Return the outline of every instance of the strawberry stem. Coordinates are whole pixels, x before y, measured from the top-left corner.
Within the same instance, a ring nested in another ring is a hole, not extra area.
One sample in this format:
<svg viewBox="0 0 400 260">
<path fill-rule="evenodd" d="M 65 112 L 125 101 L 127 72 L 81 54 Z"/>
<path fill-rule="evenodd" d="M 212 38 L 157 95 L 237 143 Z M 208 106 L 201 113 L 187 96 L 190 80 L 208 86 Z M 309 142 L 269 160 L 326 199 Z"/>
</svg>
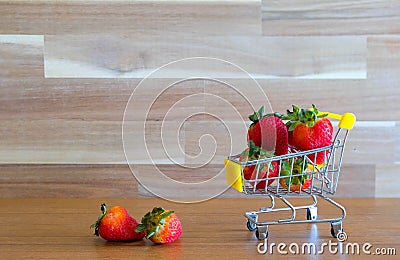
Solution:
<svg viewBox="0 0 400 260">
<path fill-rule="evenodd" d="M 99 236 L 99 229 L 100 223 L 103 218 L 106 214 L 107 212 L 107 208 L 105 203 L 102 203 L 100 208 L 101 212 L 96 222 L 91 225 L 90 228 L 95 228 L 95 230 L 94 235 Z"/>
</svg>

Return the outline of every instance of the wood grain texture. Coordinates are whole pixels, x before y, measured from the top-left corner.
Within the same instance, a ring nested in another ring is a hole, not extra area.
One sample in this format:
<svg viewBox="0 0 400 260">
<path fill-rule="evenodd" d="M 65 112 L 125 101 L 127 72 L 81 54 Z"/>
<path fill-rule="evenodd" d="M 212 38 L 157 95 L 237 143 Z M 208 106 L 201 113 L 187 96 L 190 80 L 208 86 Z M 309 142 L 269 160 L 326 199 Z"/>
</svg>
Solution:
<svg viewBox="0 0 400 260">
<path fill-rule="evenodd" d="M 175 144 L 180 143 L 184 146 L 183 136 L 177 137 L 177 122 L 154 122 L 150 121 L 146 123 L 147 126 L 145 130 L 142 122 L 132 122 L 126 123 L 124 142 L 122 138 L 122 121 L 98 121 L 94 122 L 74 120 L 41 120 L 29 121 L 14 120 L 4 121 L 0 129 L 4 133 L 2 142 L 1 157 L 0 163 L 10 163 L 69 164 L 127 164 L 123 144 L 125 144 L 125 151 L 128 155 L 129 163 L 148 164 L 153 163 L 172 163 L 176 161 L 184 162 L 184 154 L 175 148 Z M 149 154 L 141 147 L 135 146 L 135 142 L 145 140 Z M 169 148 L 171 152 L 167 155 L 164 150 Z"/>
<path fill-rule="evenodd" d="M 0 220 L 2 231 L 0 238 L 0 246 L 2 253 L 2 259 L 24 259 L 28 254 L 30 259 L 57 258 L 96 259 L 125 259 L 129 258 L 148 259 L 162 258 L 167 259 L 197 259 L 199 255 L 208 259 L 234 259 L 241 258 L 262 259 L 281 256 L 275 250 L 273 255 L 260 255 L 257 251 L 258 241 L 252 232 L 247 231 L 243 212 L 265 206 L 267 202 L 263 199 L 218 199 L 196 204 L 177 204 L 158 199 L 0 199 Z M 161 205 L 176 212 L 180 218 L 183 228 L 183 234 L 177 241 L 167 246 L 154 246 L 144 241 L 123 243 L 107 242 L 93 235 L 89 227 L 97 218 L 99 213 L 99 205 L 104 202 L 110 205 L 124 205 L 132 216 L 138 218 L 150 209 L 148 205 Z M 373 247 L 371 251 L 379 247 L 391 247 L 396 249 L 398 254 L 399 247 L 397 223 L 397 217 L 400 213 L 393 205 L 399 203 L 397 199 L 353 199 L 337 200 L 346 207 L 348 214 L 343 224 L 349 238 L 348 243 L 371 243 Z M 308 225 L 282 225 L 269 227 L 269 243 L 308 243 L 313 242 L 319 245 L 332 239 L 329 233 L 329 223 Z M 321 200 L 318 205 L 321 216 L 336 216 L 339 211 Z M 323 259 L 337 259 L 338 254 L 329 254 L 327 247 Z M 293 204 L 299 205 L 305 201 L 292 199 Z M 295 256 L 300 259 L 310 259 L 310 255 Z M 285 217 L 285 215 L 279 214 L 273 217 Z"/>
<path fill-rule="evenodd" d="M 306 108 L 311 103 L 319 103 L 318 107 L 323 110 L 330 111 L 337 111 L 337 113 L 344 113 L 350 111 L 356 114 L 359 121 L 396 121 L 400 118 L 400 114 L 397 110 L 398 104 L 396 101 L 400 94 L 400 90 L 392 85 L 388 86 L 381 84 L 373 84 L 368 81 L 340 81 L 323 82 L 325 81 L 313 82 L 293 82 L 287 90 L 283 90 L 284 85 L 283 81 L 275 85 L 281 88 L 288 97 L 282 97 L 279 92 L 269 91 L 272 106 L 280 111 L 285 107 L 287 103 L 298 104 Z M 305 93 L 304 97 L 296 94 L 299 88 Z M 382 115 L 389 113 L 389 110 L 391 115 L 387 118 L 382 118 Z M 275 84 L 273 82 L 269 88 Z"/>
<path fill-rule="evenodd" d="M 276 1 L 262 0 L 262 19 L 263 23 L 262 28 L 264 35 L 272 35 L 276 36 L 287 35 L 360 35 L 383 34 L 400 34 L 400 29 L 397 25 L 400 21 L 400 5 L 398 1 L 394 0 L 368 0 L 348 1 L 342 0 L 336 1 L 322 0 L 324 1 L 315 0 L 293 1 L 288 0 L 280 1 Z"/>
<path fill-rule="evenodd" d="M 368 37 L 368 78 L 374 83 L 376 87 L 382 87 L 389 88 L 393 90 L 399 82 L 399 78 L 395 76 L 399 74 L 400 58 L 400 35 L 395 35 L 389 36 L 374 36 Z"/>
<path fill-rule="evenodd" d="M 60 165 L 56 164 L 50 165 L 16 165 L 8 164 L 0 166 L 0 197 L 5 198 L 13 198 L 17 197 L 22 198 L 32 197 L 47 198 L 71 198 L 110 197 L 137 197 L 138 189 L 137 183 L 127 165 L 71 165 Z"/>
<path fill-rule="evenodd" d="M 249 123 L 240 122 L 240 121 L 215 120 L 211 121 L 190 121 L 185 124 L 185 150 L 186 154 L 185 161 L 185 165 L 208 164 L 208 163 L 217 164 L 223 161 L 226 157 L 226 153 L 230 155 L 241 153 L 247 146 L 247 131 Z"/>
<path fill-rule="evenodd" d="M 1 163 L 125 163 L 122 145 L 122 121 L 124 110 L 130 95 L 140 81 L 121 79 L 117 80 L 105 79 L 37 79 L 33 80 L 3 80 L 0 116 L 2 120 L 0 127 L 2 133 L 1 152 Z M 388 86 L 383 88 L 365 87 L 361 81 L 350 81 L 264 80 L 258 82 L 269 99 L 273 110 L 282 112 L 292 104 L 297 104 L 305 107 L 318 100 L 320 109 L 341 113 L 348 111 L 354 112 L 360 121 L 350 135 L 348 148 L 345 157 L 346 162 L 362 163 L 366 160 L 373 163 L 390 163 L 400 160 L 394 159 L 398 154 L 398 134 L 396 121 L 379 122 L 383 115 L 393 109 L 391 120 L 400 118 L 397 107 L 398 88 Z M 156 157 L 160 160 L 167 159 L 160 144 L 162 120 L 168 115 L 165 134 L 170 141 L 169 149 L 176 150 L 172 144 L 176 143 L 176 126 L 183 122 L 187 116 L 197 112 L 206 112 L 214 114 L 226 122 L 235 146 L 232 153 L 238 153 L 245 145 L 245 130 L 240 127 L 243 119 L 248 124 L 247 116 L 251 113 L 252 104 L 255 109 L 266 101 L 255 88 L 247 88 L 248 80 L 229 80 L 231 85 L 242 91 L 242 95 L 227 85 L 210 82 L 197 81 L 178 84 L 159 94 L 148 114 L 148 134 L 153 137 L 147 140 Z M 210 131 L 217 122 L 211 121 L 209 117 L 195 116 L 187 124 L 188 154 L 195 153 L 198 148 L 198 137 L 208 133 L 219 139 L 227 134 L 226 130 Z M 129 115 L 129 119 L 133 121 L 131 132 L 135 138 L 141 138 L 142 124 L 138 115 L 146 113 L 145 105 L 149 105 L 150 98 L 142 97 L 142 102 Z M 214 162 L 227 157 L 231 140 L 225 138 L 218 142 L 220 149 Z M 168 86 L 167 81 L 162 79 L 156 79 L 144 92 L 151 93 Z M 180 101 L 189 96 L 203 93 L 218 97 L 217 101 L 201 95 L 185 103 Z M 141 150 L 137 149 L 136 162 L 147 163 Z M 306 99 L 295 94 L 298 87 L 309 93 Z M 177 152 L 175 158 L 180 157 L 182 162 L 185 156 Z M 352 86 L 351 91 L 344 92 L 348 85 Z M 363 99 L 356 99 L 361 92 Z M 325 90 L 315 91 L 318 87 Z M 381 103 L 371 101 L 379 99 Z M 284 88 L 286 95 L 281 95 Z M 182 145 L 185 138 L 181 136 Z M 238 116 L 232 108 L 238 111 Z M 381 151 L 378 155 L 375 150 Z"/>
<path fill-rule="evenodd" d="M 38 80 L 24 82 L 15 88 L 15 81 L 9 81 L 2 87 L 6 94 L 1 97 L 1 113 L 2 123 L 0 127 L 2 133 L 1 152 L 1 163 L 125 163 L 122 144 L 122 120 L 126 103 L 129 98 L 130 85 L 125 81 L 93 80 Z M 199 136 L 206 134 L 214 135 L 219 149 L 212 162 L 220 162 L 231 152 L 231 140 L 234 140 L 232 153 L 239 153 L 245 146 L 245 132 L 243 121 L 229 121 L 238 117 L 234 117 L 230 106 L 201 97 L 186 104 L 180 103 L 180 108 L 174 109 L 164 127 L 163 138 L 168 142 L 166 147 L 182 162 L 185 157 L 176 148 L 178 128 L 188 114 L 202 111 L 211 112 L 226 121 L 227 126 L 200 116 L 194 117 L 186 123 L 181 133 L 180 142 L 184 146 L 184 139 L 188 141 L 186 147 L 188 155 L 197 153 Z M 350 136 L 345 156 L 345 162 L 360 163 L 367 161 L 371 163 L 393 163 L 398 160 L 398 128 L 395 121 L 383 122 L 359 121 Z M 162 121 L 168 110 L 178 101 L 187 96 L 202 93 L 204 87 L 198 86 L 183 85 L 177 86 L 161 94 L 148 113 L 147 142 L 154 158 L 165 163 L 169 161 L 161 145 L 161 131 Z M 327 105 L 322 109 L 341 113 L 348 111 L 355 112 L 359 118 L 379 119 L 383 113 L 388 113 L 387 107 L 396 108 L 395 95 L 380 92 L 383 98 L 380 106 L 381 112 L 363 109 L 366 101 L 353 102 L 354 109 L 349 105 L 352 99 L 346 96 L 341 107 L 336 110 L 338 103 L 328 103 L 329 99 L 325 97 Z M 240 113 L 248 125 L 247 115 L 251 113 L 251 107 L 245 103 L 243 97 L 228 88 L 218 87 L 207 87 L 207 93 L 218 96 L 232 104 Z M 264 81 L 268 91 L 273 111 L 283 111 L 289 104 L 294 103 L 306 106 L 312 102 L 312 98 L 302 103 L 280 97 L 280 88 L 284 83 L 268 84 Z M 136 138 L 143 138 L 143 124 L 139 121 L 132 121 L 129 136 Z M 149 163 L 146 155 L 138 147 L 133 160 L 139 163 Z M 205 145 L 209 152 L 204 151 L 204 156 L 213 155 L 214 140 L 210 139 L 203 139 L 212 146 Z M 135 120 L 137 115 L 146 112 L 139 104 L 140 109 L 131 112 L 131 119 Z M 324 95 L 324 92 L 312 91 L 319 85 L 315 83 L 309 87 L 311 94 Z M 331 86 L 331 91 L 343 95 L 334 86 L 340 87 L 338 82 Z M 251 99 L 255 92 L 247 93 L 252 101 L 262 103 L 260 98 Z M 370 88 L 371 93 L 380 93 L 375 88 Z M 372 108 L 379 105 L 370 102 Z M 398 109 L 392 115 L 396 118 Z"/>
<path fill-rule="evenodd" d="M 148 120 L 160 120 L 164 118 L 168 110 L 179 101 L 188 96 L 203 93 L 216 96 L 232 104 L 238 111 L 243 119 L 247 120 L 247 116 L 252 113 L 252 109 L 257 109 L 262 105 L 270 105 L 272 110 L 283 112 L 293 104 L 306 107 L 314 102 L 321 109 L 338 113 L 351 112 L 355 113 L 359 121 L 382 121 L 381 115 L 391 111 L 391 116 L 383 121 L 396 121 L 400 119 L 399 105 L 397 101 L 400 97 L 400 90 L 397 86 L 396 78 L 382 76 L 373 80 L 291 80 L 287 79 L 265 80 L 256 79 L 262 90 L 252 86 L 254 81 L 247 79 L 224 79 L 232 86 L 210 81 L 191 81 L 173 85 L 168 90 L 164 91 L 170 83 L 179 80 L 152 79 L 142 92 L 147 92 L 135 108 L 138 114 L 147 113 L 146 108 L 151 106 L 148 116 Z M 121 120 L 126 106 L 131 94 L 140 81 L 139 79 L 59 79 L 7 80 L 3 79 L 2 84 L 1 106 L 0 115 L 1 119 L 41 119 L 45 118 L 91 120 Z M 224 115 L 224 119 L 231 120 L 236 120 L 238 115 L 230 112 L 232 106 L 216 107 L 213 100 L 207 100 L 202 96 L 198 96 L 198 102 L 205 106 L 207 111 Z M 181 120 L 182 112 L 170 114 L 170 120 Z M 130 113 L 129 117 L 133 120 L 138 120 L 134 113 Z M 298 95 L 300 89 L 305 95 Z M 155 101 L 149 93 L 156 96 Z M 180 103 L 181 110 L 185 103 Z"/>
<path fill-rule="evenodd" d="M 18 0 L 10 1 L 0 0 L 0 162 L 2 169 L 0 197 L 81 196 L 97 196 L 102 188 L 110 197 L 127 196 L 154 197 L 141 186 L 129 191 L 122 182 L 131 176 L 123 149 L 122 120 L 126 115 L 128 161 L 150 176 L 154 172 L 150 164 L 159 165 L 168 177 L 198 180 L 214 176 L 227 155 L 240 152 L 245 146 L 245 126 L 249 124 L 247 116 L 264 104 L 272 111 L 283 112 L 293 104 L 307 107 L 314 103 L 322 110 L 339 113 L 354 112 L 358 120 L 349 137 L 343 163 L 343 173 L 337 196 L 350 197 L 399 197 L 396 187 L 400 157 L 400 87 L 400 42 L 399 33 L 400 5 L 396 0 L 328 1 L 267 1 L 255 0 L 201 1 L 185 0 L 163 1 L 118 1 L 44 0 L 36 1 Z M 153 74 L 154 78 L 141 81 L 148 72 L 177 59 L 184 59 L 186 63 L 172 63 L 164 71 Z M 113 181 L 127 191 L 112 186 L 107 190 L 106 181 Z M 242 195 L 229 190 L 220 196 L 237 197 Z M 186 59 L 193 56 L 212 56 L 212 60 Z M 139 145 L 145 139 L 148 151 Z M 220 189 L 222 181 L 209 188 Z M 128 100 L 134 100 L 133 105 L 127 107 Z M 100 180 L 93 180 L 98 170 Z M 247 71 L 249 76 L 232 62 Z M 162 189 L 161 181 L 155 187 Z M 184 167 L 197 167 L 194 171 Z M 189 76 L 197 79 L 184 79 Z"/>
<path fill-rule="evenodd" d="M 0 35 L 0 81 L 7 78 L 22 79 L 43 78 L 44 74 L 44 58 L 43 54 L 44 42 L 44 37 L 41 35 Z"/>
<path fill-rule="evenodd" d="M 391 67 L 391 65 L 397 65 L 396 60 L 387 62 L 383 66 L 388 69 L 379 69 L 383 73 L 393 71 L 389 77 L 379 76 L 371 71 L 369 77 L 376 77 L 376 80 L 370 79 L 363 80 L 355 79 L 339 79 L 335 80 L 321 79 L 256 79 L 263 92 L 260 92 L 251 86 L 252 81 L 248 79 L 231 79 L 228 81 L 230 86 L 216 82 L 208 81 L 206 85 L 206 92 L 220 97 L 226 100 L 234 106 L 245 120 L 252 111 L 258 109 L 261 105 L 265 105 L 269 110 L 283 113 L 294 104 L 303 107 L 308 107 L 315 103 L 319 109 L 339 113 L 352 112 L 356 114 L 359 121 L 398 121 L 400 117 L 399 103 L 397 101 L 400 97 L 400 88 L 397 87 L 397 76 L 394 75 L 397 67 Z M 222 111 L 220 112 L 230 111 L 228 107 L 214 108 L 213 103 L 208 102 L 209 110 Z M 224 118 L 228 120 L 232 120 L 237 117 L 235 114 L 224 113 Z M 390 113 L 389 118 L 382 118 L 382 115 Z M 378 59 L 377 53 L 374 59 Z M 385 58 L 379 58 L 383 61 Z"/>
<path fill-rule="evenodd" d="M 397 186 L 397 184 L 400 179 L 399 173 L 400 169 L 400 165 L 397 161 L 396 164 L 380 164 L 376 166 L 376 178 L 375 182 L 376 188 L 375 196 L 379 198 L 380 197 L 386 197 L 390 194 L 391 197 L 398 197 L 400 192 Z"/>
<path fill-rule="evenodd" d="M 46 34 L 97 33 L 109 32 L 122 33 L 134 33 L 138 35 L 151 34 L 158 32 L 184 32 L 188 34 L 206 34 L 217 35 L 222 34 L 233 35 L 261 35 L 261 23 L 260 0 L 204 1 L 155 1 L 151 0 L 137 1 L 73 1 L 7 1 L 1 0 L 0 5 L 0 34 L 37 34 L 42 35 Z"/>
<path fill-rule="evenodd" d="M 19 120 L 4 120 L 0 128 L 3 133 L 3 139 L 1 145 L 1 163 L 55 163 L 61 164 L 65 163 L 82 164 L 105 163 L 126 164 L 124 153 L 122 135 L 122 126 L 120 121 L 102 121 L 38 120 L 28 122 Z M 126 124 L 125 139 L 125 150 L 128 154 L 129 163 L 148 164 L 152 162 L 171 164 L 175 162 L 186 163 L 207 162 L 210 158 L 213 163 L 221 163 L 226 156 L 232 153 L 239 153 L 245 148 L 246 140 L 246 132 L 242 122 L 226 122 L 226 126 L 217 122 L 210 122 L 186 123 L 186 130 L 178 131 L 181 122 L 156 122 L 148 121 L 145 129 L 142 122 L 133 122 Z M 393 163 L 397 160 L 394 155 L 399 146 L 396 142 L 398 133 L 394 124 L 390 125 L 374 124 L 364 128 L 360 122 L 351 134 L 345 152 L 345 162 L 360 163 Z M 140 146 L 136 146 L 134 142 L 144 142 L 150 155 Z M 197 154 L 201 154 L 199 158 L 189 159 Z M 200 153 L 199 142 L 204 150 Z M 181 151 L 178 145 L 187 149 Z"/>
<path fill-rule="evenodd" d="M 154 35 L 119 35 L 115 34 L 95 35 L 54 35 L 45 37 L 45 77 L 100 78 L 143 78 L 153 71 L 170 62 L 174 62 L 189 57 L 209 57 L 221 59 L 232 63 L 247 71 L 255 78 L 295 77 L 306 78 L 333 78 L 337 79 L 346 78 L 366 78 L 366 37 L 360 37 L 291 37 L 221 36 L 186 35 L 181 33 L 171 34 L 162 33 Z M 237 78 L 248 76 L 241 71 L 234 68 L 220 66 L 216 68 L 211 61 L 189 67 L 185 64 L 175 66 L 163 67 L 163 73 L 158 77 L 171 77 L 182 78 L 191 76 L 196 71 L 202 72 L 210 77 Z"/>
<path fill-rule="evenodd" d="M 250 197 L 228 187 L 225 181 L 225 170 L 223 165 L 210 163 L 206 165 L 193 164 L 189 165 L 165 164 L 148 165 L 142 164 L 126 165 L 106 165 L 102 164 L 84 165 L 59 164 L 45 165 L 12 164 L 0 165 L 0 198 L 98 198 L 102 197 L 113 198 L 130 198 L 141 197 L 150 198 L 162 192 L 166 198 L 182 200 L 188 198 L 203 200 L 211 197 L 226 198 L 247 198 Z M 379 166 L 376 170 L 374 164 L 354 164 L 350 163 L 345 164 L 341 170 L 338 188 L 335 197 L 341 198 L 358 197 L 398 197 L 397 184 L 400 180 L 397 166 Z M 174 185 L 165 181 L 161 182 L 155 180 L 162 179 L 163 175 L 170 179 L 181 183 L 178 189 L 174 189 Z M 194 184 L 200 184 L 206 181 L 206 185 L 197 185 L 195 192 L 193 190 Z"/>
</svg>

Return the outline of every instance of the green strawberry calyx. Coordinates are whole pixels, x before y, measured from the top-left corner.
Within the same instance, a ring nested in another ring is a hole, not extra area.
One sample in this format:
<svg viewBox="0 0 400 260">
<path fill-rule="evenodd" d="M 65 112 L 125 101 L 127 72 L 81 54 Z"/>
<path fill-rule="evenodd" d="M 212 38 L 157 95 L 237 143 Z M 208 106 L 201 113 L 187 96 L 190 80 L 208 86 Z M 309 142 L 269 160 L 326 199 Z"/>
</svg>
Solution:
<svg viewBox="0 0 400 260">
<path fill-rule="evenodd" d="M 303 157 L 296 159 L 293 163 L 293 169 L 292 166 L 292 162 L 293 158 L 289 160 L 286 160 L 282 161 L 280 176 L 285 176 L 289 177 L 285 179 L 286 185 L 292 184 L 296 185 L 300 183 L 303 185 L 305 181 L 309 179 L 311 175 L 307 174 L 303 174 L 303 170 L 307 169 L 308 165 L 307 161 L 305 161 Z M 288 178 L 293 174 L 294 175 L 302 175 L 300 176 L 292 176 L 292 178 Z"/>
<path fill-rule="evenodd" d="M 261 118 L 265 116 L 265 109 L 263 105 L 258 111 L 253 111 L 255 112 L 251 115 L 249 115 L 249 119 L 253 122 L 253 124 L 259 121 Z"/>
<path fill-rule="evenodd" d="M 251 139 L 249 142 L 249 148 L 245 150 L 241 153 L 241 157 L 247 159 L 245 160 L 250 161 L 264 159 L 273 157 L 275 152 L 274 150 L 271 151 L 265 150 L 260 147 L 256 146 L 254 142 Z M 269 166 L 269 170 L 274 171 L 274 167 L 272 163 L 270 163 Z M 264 170 L 264 164 L 262 164 L 259 170 L 261 171 Z"/>
<path fill-rule="evenodd" d="M 262 149 L 262 148 L 255 145 L 254 141 L 250 140 L 249 143 L 249 149 L 244 151 L 245 154 L 244 155 L 250 160 L 255 160 L 269 158 L 274 156 L 274 150 L 270 151 Z"/>
<path fill-rule="evenodd" d="M 105 203 L 102 203 L 100 208 L 101 212 L 96 222 L 91 225 L 90 228 L 95 228 L 95 232 L 94 235 L 99 236 L 99 229 L 100 223 L 103 218 L 106 214 L 107 212 L 107 208 Z"/>
<path fill-rule="evenodd" d="M 299 123 L 303 123 L 307 126 L 309 127 L 313 127 L 316 122 L 317 122 L 319 118 L 323 118 L 327 116 L 327 114 L 320 114 L 318 110 L 314 104 L 312 104 L 312 108 L 310 109 L 303 109 L 293 105 L 292 106 L 293 111 L 287 110 L 287 115 L 282 117 L 282 120 L 289 120 L 286 124 L 287 128 L 288 126 L 288 131 L 293 131 L 295 128 Z"/>
<path fill-rule="evenodd" d="M 281 118 L 283 115 L 279 113 L 275 112 L 276 113 L 265 113 L 265 108 L 264 106 L 260 106 L 262 107 L 257 111 L 253 111 L 255 112 L 247 117 L 252 121 L 252 125 L 256 124 L 261 118 L 271 116 L 275 116 L 279 118 Z"/>
<path fill-rule="evenodd" d="M 160 207 L 154 207 L 152 211 L 147 213 L 146 214 L 142 219 L 140 224 L 137 225 L 135 232 L 139 233 L 140 232 L 145 231 L 146 237 L 148 239 L 150 238 L 159 231 L 160 226 L 164 225 L 165 221 L 165 219 L 175 212 L 173 211 L 165 210 L 164 208 Z"/>
</svg>

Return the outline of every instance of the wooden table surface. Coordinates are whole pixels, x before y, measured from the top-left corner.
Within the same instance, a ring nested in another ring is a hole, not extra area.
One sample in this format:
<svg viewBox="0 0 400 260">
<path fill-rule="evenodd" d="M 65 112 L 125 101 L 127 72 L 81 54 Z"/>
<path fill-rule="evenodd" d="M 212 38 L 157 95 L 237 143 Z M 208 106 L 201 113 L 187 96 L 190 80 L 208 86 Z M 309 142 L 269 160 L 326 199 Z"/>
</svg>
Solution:
<svg viewBox="0 0 400 260">
<path fill-rule="evenodd" d="M 181 204 L 153 198 L 127 199 L 38 199 L 0 199 L 0 259 L 117 259 L 200 259 L 263 259 L 279 256 L 276 251 L 272 255 L 262 255 L 257 252 L 258 241 L 252 232 L 247 231 L 243 215 L 245 211 L 257 209 L 268 204 L 268 200 L 263 198 L 229 199 L 216 199 L 194 204 Z M 89 227 L 98 217 L 99 207 L 103 201 L 110 206 L 119 204 L 125 206 L 131 214 L 138 219 L 154 206 L 162 206 L 175 210 L 180 217 L 183 227 L 183 233 L 180 239 L 172 244 L 157 246 L 145 241 L 121 243 L 111 243 L 94 236 Z M 348 239 L 345 243 L 369 243 L 373 245 L 371 251 L 379 247 L 400 249 L 400 230 L 397 221 L 400 215 L 397 199 L 338 199 L 347 209 L 347 216 L 343 223 Z M 307 224 L 269 226 L 269 243 L 296 243 L 313 242 L 319 244 L 337 241 L 331 237 L 329 223 Z M 319 201 L 319 218 L 339 216 L 339 211 L 323 201 Z M 295 205 L 309 203 L 307 198 L 292 198 L 291 200 Z M 339 256 L 325 251 L 324 257 L 336 258 Z M 352 257 L 343 254 L 343 258 Z M 298 212 L 301 218 L 303 212 Z M 303 255 L 299 257 L 310 258 Z"/>
</svg>

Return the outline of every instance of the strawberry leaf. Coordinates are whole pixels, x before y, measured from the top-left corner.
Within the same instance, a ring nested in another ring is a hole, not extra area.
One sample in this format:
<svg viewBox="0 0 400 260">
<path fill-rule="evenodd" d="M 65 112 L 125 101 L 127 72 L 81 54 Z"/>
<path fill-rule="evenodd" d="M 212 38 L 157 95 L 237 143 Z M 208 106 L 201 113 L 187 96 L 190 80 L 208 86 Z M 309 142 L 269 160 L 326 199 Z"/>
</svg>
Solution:
<svg viewBox="0 0 400 260">
<path fill-rule="evenodd" d="M 315 105 L 316 104 L 312 104 L 312 108 L 313 110 L 312 111 L 316 114 L 320 113 L 319 112 Z"/>
<path fill-rule="evenodd" d="M 95 232 L 94 235 L 99 236 L 99 228 L 101 221 L 106 214 L 107 212 L 107 208 L 105 203 L 102 203 L 100 208 L 101 212 L 96 222 L 91 225 L 90 228 L 95 228 Z"/>
<path fill-rule="evenodd" d="M 295 122 L 297 123 L 293 123 L 289 124 L 290 126 L 288 130 L 289 131 L 293 131 L 296 127 L 299 122 Z"/>
<path fill-rule="evenodd" d="M 160 215 L 161 221 L 165 221 L 163 220 L 169 216 L 175 212 L 173 211 L 166 211 L 164 212 Z"/>
<path fill-rule="evenodd" d="M 273 163 L 271 161 L 269 164 L 269 171 L 275 171 L 275 168 Z"/>
<path fill-rule="evenodd" d="M 155 234 L 159 232 L 160 226 L 164 225 L 165 223 L 165 219 L 175 212 L 171 211 L 168 211 L 161 207 L 154 207 L 152 211 L 145 214 L 145 215 L 142 219 L 142 223 L 138 225 L 135 231 L 135 232 L 139 232 L 144 231 L 146 234 L 146 238 L 150 238 Z"/>
<path fill-rule="evenodd" d="M 302 110 L 302 113 L 300 118 L 301 122 L 305 123 L 308 127 L 313 127 L 317 119 L 317 114 L 310 110 Z"/>
<path fill-rule="evenodd" d="M 140 232 L 144 231 L 146 228 L 147 227 L 143 224 L 138 224 L 135 230 L 135 232 L 139 233 Z"/>
<path fill-rule="evenodd" d="M 249 120 L 253 122 L 253 124 L 257 122 L 260 118 L 258 112 L 254 112 L 251 116 L 250 114 L 248 118 L 251 119 Z"/>
<path fill-rule="evenodd" d="M 260 147 L 256 146 L 254 142 L 251 139 L 249 142 L 248 156 L 248 160 L 255 160 L 268 158 L 273 157 L 274 153 L 274 150 L 271 151 L 265 150 Z"/>
<path fill-rule="evenodd" d="M 301 109 L 293 104 L 293 111 L 287 110 L 287 115 L 282 118 L 282 119 L 287 120 L 286 126 L 288 127 L 288 131 L 293 131 L 297 125 L 299 123 L 303 123 L 307 126 L 309 127 L 313 127 L 315 123 L 318 119 L 319 118 L 318 113 L 319 113 L 317 108 L 316 108 L 314 104 L 313 104 L 311 109 Z M 325 115 L 319 115 L 322 116 L 327 116 Z"/>
<path fill-rule="evenodd" d="M 253 123 L 251 124 L 254 124 L 260 120 L 261 118 L 265 116 L 265 109 L 263 105 L 259 110 L 254 112 L 253 114 L 248 117 Z"/>
<path fill-rule="evenodd" d="M 328 114 L 326 113 L 324 114 L 320 114 L 316 117 L 319 118 L 323 118 L 328 116 Z"/>
<path fill-rule="evenodd" d="M 265 114 L 265 110 L 264 106 L 261 106 L 259 110 L 258 109 L 258 113 L 260 117 L 260 118 L 264 116 Z"/>
<path fill-rule="evenodd" d="M 306 169 L 308 164 L 307 161 L 305 161 L 303 157 L 302 157 L 295 160 L 292 167 L 293 158 L 288 160 L 289 161 L 283 161 L 282 163 L 280 176 L 287 176 L 289 177 L 285 179 L 286 184 L 289 186 L 289 182 L 291 182 L 291 184 L 295 185 L 300 184 L 298 183 L 304 184 L 305 180 L 309 178 L 309 174 L 305 175 L 302 169 Z M 290 178 L 291 175 L 301 175 L 299 176 L 293 176 Z"/>
</svg>

